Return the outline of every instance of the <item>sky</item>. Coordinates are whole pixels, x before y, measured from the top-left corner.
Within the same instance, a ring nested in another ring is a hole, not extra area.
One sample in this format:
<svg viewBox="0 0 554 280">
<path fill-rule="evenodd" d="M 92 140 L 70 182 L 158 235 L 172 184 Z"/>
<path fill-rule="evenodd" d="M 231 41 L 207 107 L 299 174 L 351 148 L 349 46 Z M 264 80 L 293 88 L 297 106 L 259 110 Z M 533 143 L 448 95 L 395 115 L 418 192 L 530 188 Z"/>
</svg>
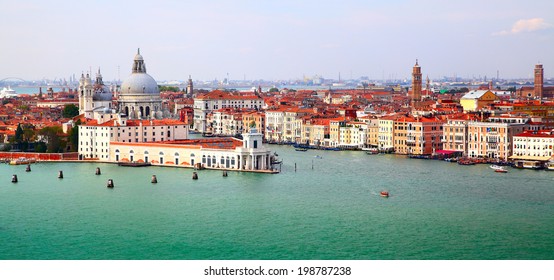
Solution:
<svg viewBox="0 0 554 280">
<path fill-rule="evenodd" d="M 535 63 L 544 64 L 545 78 L 554 77 L 554 0 L 525 1 L 503 0 L 456 1 L 422 0 L 417 1 L 293 0 L 265 1 L 261 0 L 143 1 L 55 1 L 0 0 L 0 80 L 9 77 L 19 77 L 27 80 L 65 78 L 100 68 L 105 80 L 124 79 L 130 74 L 134 56 L 139 48 L 147 66 L 147 72 L 157 80 L 186 80 L 190 74 L 194 80 L 222 80 L 227 77 L 231 80 L 279 80 L 300 79 L 317 75 L 330 79 L 348 79 L 366 76 L 370 79 L 411 79 L 412 68 L 417 58 L 425 76 L 435 79 L 445 76 L 495 78 L 498 70 L 500 78 L 531 78 Z"/>
</svg>

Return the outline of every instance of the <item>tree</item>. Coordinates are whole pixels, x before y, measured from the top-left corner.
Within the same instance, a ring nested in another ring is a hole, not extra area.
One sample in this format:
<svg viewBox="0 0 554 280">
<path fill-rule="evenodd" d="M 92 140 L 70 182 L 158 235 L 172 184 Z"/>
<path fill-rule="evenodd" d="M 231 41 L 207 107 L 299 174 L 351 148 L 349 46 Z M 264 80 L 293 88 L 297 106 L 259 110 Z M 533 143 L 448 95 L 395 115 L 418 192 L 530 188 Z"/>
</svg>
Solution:
<svg viewBox="0 0 554 280">
<path fill-rule="evenodd" d="M 47 148 L 46 151 L 52 153 L 62 152 L 65 147 L 65 143 L 58 135 L 62 133 L 62 128 L 58 126 L 53 126 L 51 127 L 44 127 L 44 128 L 40 130 L 39 135 L 43 136 L 45 140 Z"/>
<path fill-rule="evenodd" d="M 63 110 L 62 115 L 65 118 L 72 118 L 78 115 L 79 115 L 79 109 L 76 105 L 72 104 L 69 104 L 65 106 Z"/>
<path fill-rule="evenodd" d="M 24 132 L 21 126 L 21 124 L 18 124 L 15 134 L 15 143 L 18 144 L 22 143 L 23 142 L 23 138 Z"/>
<path fill-rule="evenodd" d="M 158 86 L 160 91 L 162 92 L 165 91 L 178 92 L 180 91 L 179 87 L 173 86 Z"/>
<path fill-rule="evenodd" d="M 69 141 L 71 144 L 71 151 L 77 151 L 78 145 L 79 126 L 81 124 L 81 120 L 77 120 L 74 125 L 69 132 Z"/>
</svg>

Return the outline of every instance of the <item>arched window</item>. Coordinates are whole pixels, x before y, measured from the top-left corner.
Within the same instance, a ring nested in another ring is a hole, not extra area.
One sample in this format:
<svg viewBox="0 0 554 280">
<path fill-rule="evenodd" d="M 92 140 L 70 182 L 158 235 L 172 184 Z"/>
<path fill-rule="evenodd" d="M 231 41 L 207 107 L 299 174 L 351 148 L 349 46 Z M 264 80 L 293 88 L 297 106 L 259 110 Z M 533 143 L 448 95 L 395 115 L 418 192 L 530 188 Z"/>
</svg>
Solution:
<svg viewBox="0 0 554 280">
<path fill-rule="evenodd" d="M 160 156 L 163 156 L 164 154 L 161 150 L 159 153 Z"/>
<path fill-rule="evenodd" d="M 174 155 L 178 157 L 179 155 L 178 151 L 177 153 L 176 151 Z"/>
</svg>

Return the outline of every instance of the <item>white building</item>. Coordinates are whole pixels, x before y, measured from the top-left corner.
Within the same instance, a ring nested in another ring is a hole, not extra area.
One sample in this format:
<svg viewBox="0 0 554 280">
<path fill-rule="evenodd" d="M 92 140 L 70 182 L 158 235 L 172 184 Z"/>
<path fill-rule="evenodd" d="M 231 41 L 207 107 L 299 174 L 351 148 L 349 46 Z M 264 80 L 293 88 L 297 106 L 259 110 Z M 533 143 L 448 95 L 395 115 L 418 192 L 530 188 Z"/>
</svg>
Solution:
<svg viewBox="0 0 554 280">
<path fill-rule="evenodd" d="M 188 138 L 188 127 L 185 123 L 175 120 L 168 119 L 160 120 L 134 120 L 118 119 L 100 123 L 93 120 L 79 126 L 79 141 L 78 150 L 80 159 L 97 159 L 103 161 L 112 161 L 109 157 L 110 142 L 140 143 L 183 140 Z"/>
<path fill-rule="evenodd" d="M 207 132 L 212 130 L 211 124 L 207 120 L 208 114 L 215 110 L 218 110 L 224 108 L 245 108 L 259 110 L 263 107 L 263 99 L 257 95 L 251 94 L 243 95 L 238 93 L 234 94 L 217 90 L 197 96 L 194 100 L 194 129 L 199 132 Z"/>
<path fill-rule="evenodd" d="M 144 162 L 161 166 L 200 167 L 210 169 L 219 169 L 245 171 L 272 172 L 271 163 L 271 153 L 262 143 L 262 135 L 254 127 L 250 133 L 243 133 L 243 141 L 233 138 L 223 138 L 195 139 L 179 141 L 159 143 L 144 143 L 114 142 L 110 143 L 109 161 L 116 162 Z"/>
<path fill-rule="evenodd" d="M 545 161 L 550 159 L 554 154 L 554 130 L 542 130 L 540 131 L 528 131 L 518 134 L 513 137 L 513 154 L 512 159 L 533 160 Z"/>
</svg>

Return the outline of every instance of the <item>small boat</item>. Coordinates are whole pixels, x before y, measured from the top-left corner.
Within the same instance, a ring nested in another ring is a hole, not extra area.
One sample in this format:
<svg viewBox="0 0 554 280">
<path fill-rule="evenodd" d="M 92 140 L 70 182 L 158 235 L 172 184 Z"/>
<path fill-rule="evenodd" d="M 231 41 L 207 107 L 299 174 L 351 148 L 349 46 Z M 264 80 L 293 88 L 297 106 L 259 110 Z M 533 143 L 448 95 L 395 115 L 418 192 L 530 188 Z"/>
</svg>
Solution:
<svg viewBox="0 0 554 280">
<path fill-rule="evenodd" d="M 304 152 L 308 150 L 305 148 L 295 148 L 295 151 L 299 151 Z"/>
<path fill-rule="evenodd" d="M 553 171 L 554 171 L 554 161 L 550 162 L 548 162 L 545 164 L 546 170 Z"/>
<path fill-rule="evenodd" d="M 366 154 L 370 155 L 379 154 L 379 150 L 377 149 L 368 149 L 364 151 L 366 152 Z"/>
<path fill-rule="evenodd" d="M 34 163 L 37 161 L 35 159 L 19 158 L 17 159 L 12 160 L 8 163 L 11 165 L 22 165 Z"/>
<path fill-rule="evenodd" d="M 323 157 L 319 155 L 315 155 L 317 156 L 313 156 L 318 159 L 322 159 Z"/>
<path fill-rule="evenodd" d="M 381 191 L 380 194 L 381 197 L 385 197 L 388 198 L 389 196 L 389 192 L 387 191 Z"/>
<path fill-rule="evenodd" d="M 495 171 L 495 172 L 502 173 L 507 173 L 507 171 L 504 167 L 496 165 L 492 165 L 489 167 Z"/>
</svg>

